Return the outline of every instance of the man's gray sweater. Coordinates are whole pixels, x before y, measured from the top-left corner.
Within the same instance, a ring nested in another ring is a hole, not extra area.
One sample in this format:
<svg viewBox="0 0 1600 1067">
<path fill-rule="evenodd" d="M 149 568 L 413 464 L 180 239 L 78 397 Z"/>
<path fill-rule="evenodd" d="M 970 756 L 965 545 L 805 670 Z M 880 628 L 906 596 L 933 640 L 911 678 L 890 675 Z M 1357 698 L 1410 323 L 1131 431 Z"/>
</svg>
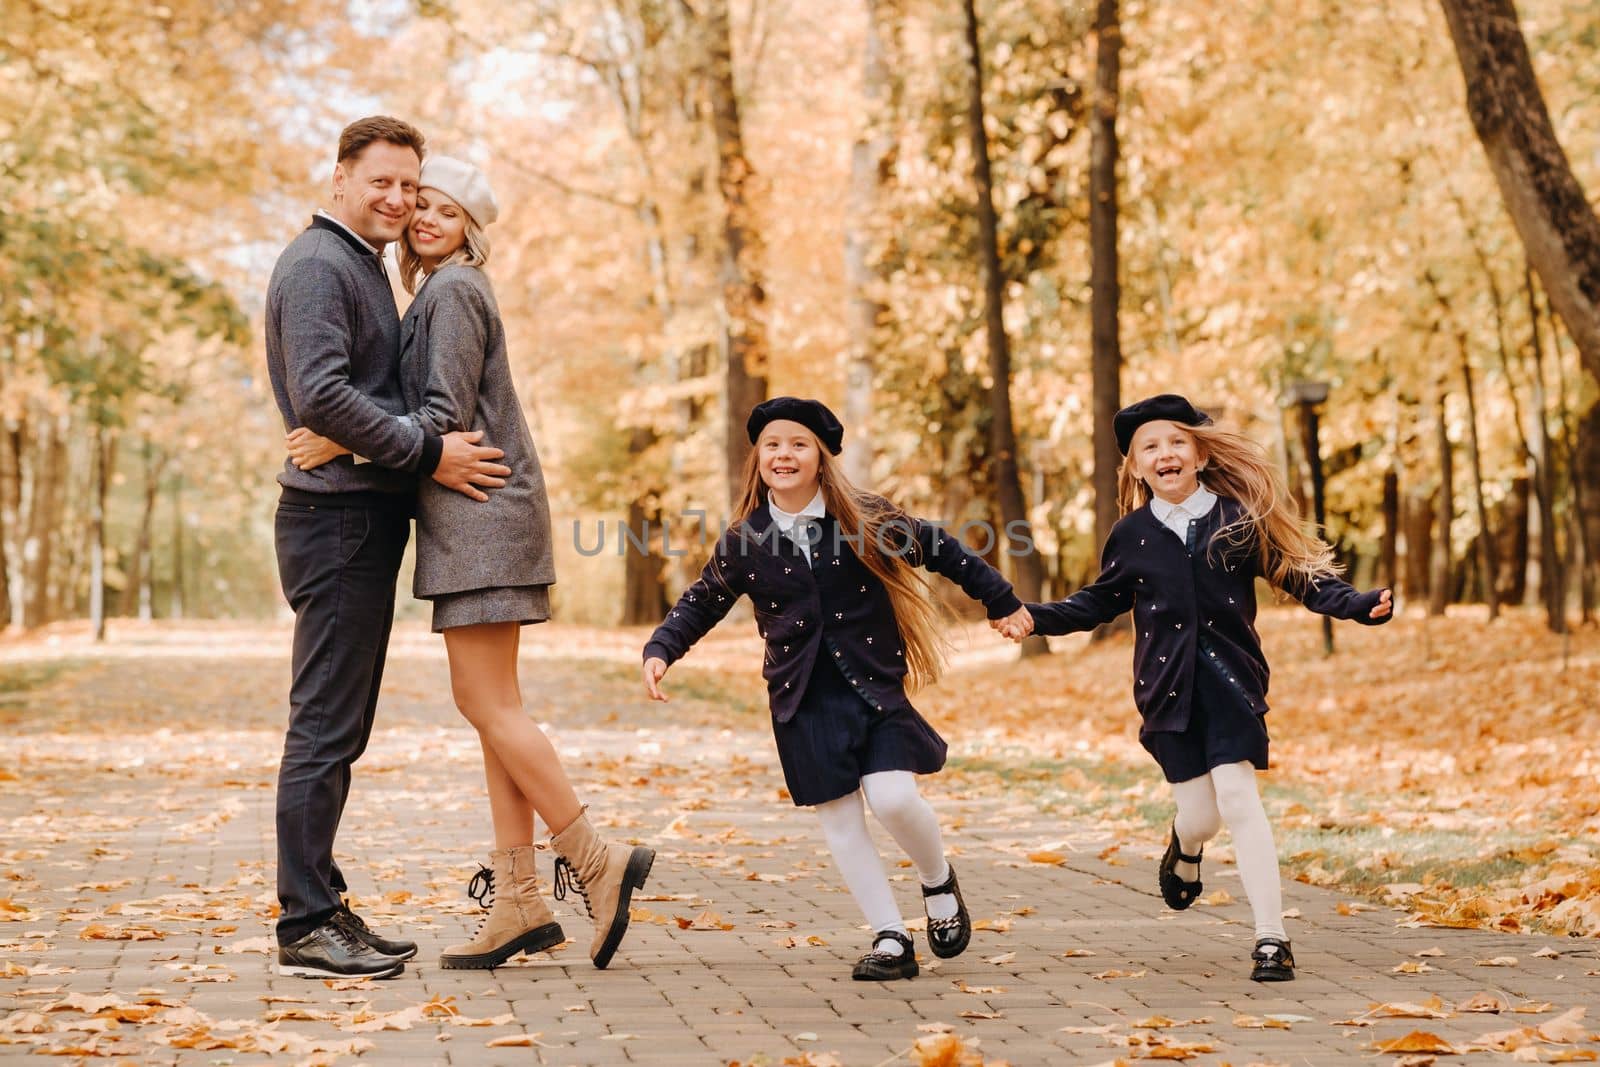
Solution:
<svg viewBox="0 0 1600 1067">
<path fill-rule="evenodd" d="M 311 471 L 299 471 L 288 459 L 277 480 L 287 488 L 314 493 L 362 493 L 409 494 L 415 490 L 417 473 L 430 474 L 437 467 L 443 442 L 401 416 L 406 410 L 399 379 L 399 319 L 393 293 L 381 259 L 335 222 L 318 216 L 280 255 L 268 285 L 266 315 L 266 356 L 274 394 L 288 431 L 303 426 L 338 443 L 371 462 L 358 464 L 348 454 Z"/>
</svg>

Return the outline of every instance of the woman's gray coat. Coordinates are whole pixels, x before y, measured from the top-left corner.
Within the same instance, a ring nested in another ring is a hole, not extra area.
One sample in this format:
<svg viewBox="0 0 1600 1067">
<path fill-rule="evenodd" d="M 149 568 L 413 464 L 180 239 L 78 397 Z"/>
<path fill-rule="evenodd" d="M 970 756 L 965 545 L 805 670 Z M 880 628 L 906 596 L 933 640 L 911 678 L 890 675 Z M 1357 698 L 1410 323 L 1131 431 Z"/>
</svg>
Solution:
<svg viewBox="0 0 1600 1067">
<path fill-rule="evenodd" d="M 424 283 L 401 322 L 401 383 L 407 410 L 431 432 L 484 430 L 483 445 L 504 449 L 503 463 L 513 471 L 504 487 L 485 489 L 489 501 L 479 502 L 426 478 L 419 484 L 414 595 L 423 598 L 489 587 L 548 585 L 555 581 L 548 497 L 536 450 L 513 384 L 498 307 L 488 277 L 477 267 L 455 264 L 439 267 Z"/>
</svg>

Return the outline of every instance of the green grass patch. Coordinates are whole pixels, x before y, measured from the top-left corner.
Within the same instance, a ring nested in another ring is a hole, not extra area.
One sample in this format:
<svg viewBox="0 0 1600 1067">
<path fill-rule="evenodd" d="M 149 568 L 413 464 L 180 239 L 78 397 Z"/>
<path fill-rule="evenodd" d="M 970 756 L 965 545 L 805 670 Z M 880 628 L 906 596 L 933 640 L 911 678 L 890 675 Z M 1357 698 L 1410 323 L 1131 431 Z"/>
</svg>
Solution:
<svg viewBox="0 0 1600 1067">
<path fill-rule="evenodd" d="M 947 765 L 950 769 L 974 774 L 990 775 L 1008 783 L 1054 784 L 1068 765 L 1066 761 L 1039 759 L 1015 762 L 985 757 L 952 757 L 947 760 Z"/>
<path fill-rule="evenodd" d="M 50 660 L 44 661 L 0 664 L 0 725 L 13 726 L 20 724 L 38 710 L 37 696 L 63 677 L 85 666 L 84 660 Z"/>
<path fill-rule="evenodd" d="M 1333 887 L 1352 895 L 1382 902 L 1386 886 L 1399 883 L 1445 884 L 1459 890 L 1504 888 L 1536 872 L 1544 863 L 1528 850 L 1537 844 L 1550 851 L 1550 834 L 1479 826 L 1447 830 L 1367 824 L 1358 817 L 1395 809 L 1397 797 L 1345 793 L 1338 807 L 1358 819 L 1321 827 L 1303 817 L 1303 812 L 1333 811 L 1328 794 L 1308 783 L 1263 778 L 1263 798 L 1273 824 L 1285 879 L 1318 869 L 1334 876 Z M 1040 759 L 1019 748 L 1013 760 L 1005 750 L 978 757 L 951 757 L 947 769 L 991 781 L 1006 792 L 1034 800 L 1042 810 L 1091 817 L 1117 808 L 1159 828 L 1171 820 L 1174 808 L 1166 787 L 1153 767 L 1087 759 Z M 1574 839 L 1560 839 L 1557 847 L 1585 844 Z M 1301 810 L 1301 818 L 1285 818 L 1284 812 Z M 1128 792 L 1143 785 L 1143 796 Z"/>
<path fill-rule="evenodd" d="M 82 662 L 74 660 L 49 660 L 45 661 L 10 663 L 0 663 L 0 700 L 12 699 L 29 694 L 50 684 L 63 675 L 82 666 Z"/>
<path fill-rule="evenodd" d="M 667 675 L 662 684 L 667 687 L 664 691 L 671 697 L 712 704 L 740 715 L 754 718 L 758 713 L 765 714 L 768 710 L 765 706 L 739 697 L 718 683 L 716 674 L 686 671 Z"/>
</svg>

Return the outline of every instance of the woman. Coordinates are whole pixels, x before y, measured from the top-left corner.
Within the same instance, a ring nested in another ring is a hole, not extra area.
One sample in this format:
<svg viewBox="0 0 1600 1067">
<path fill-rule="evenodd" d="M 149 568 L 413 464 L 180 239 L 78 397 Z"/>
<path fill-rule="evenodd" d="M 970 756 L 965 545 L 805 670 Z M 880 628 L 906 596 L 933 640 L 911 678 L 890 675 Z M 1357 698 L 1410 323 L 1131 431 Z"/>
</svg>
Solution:
<svg viewBox="0 0 1600 1067">
<path fill-rule="evenodd" d="M 498 217 L 497 203 L 485 177 L 475 166 L 449 157 L 429 157 L 422 166 L 416 209 L 399 250 L 401 281 L 416 296 L 401 324 L 401 375 L 408 416 L 433 433 L 477 429 L 504 451 L 511 477 L 478 501 L 424 479 L 418 490 L 415 596 L 433 601 L 433 630 L 445 636 L 455 703 L 480 736 L 495 839 L 487 880 L 495 895 L 489 913 L 472 941 L 447 949 L 440 962 L 446 968 L 492 969 L 519 952 L 545 950 L 563 941 L 563 933 L 538 891 L 534 865 L 533 820 L 536 813 L 553 831 L 558 899 L 569 883 L 578 890 L 596 927 L 590 955 L 596 967 L 606 967 L 627 929 L 632 891 L 643 885 L 654 859 L 653 849 L 605 843 L 592 827 L 547 736 L 523 709 L 517 672 L 520 626 L 549 619 L 548 587 L 554 580 L 548 502 L 535 447 L 514 390 L 498 308 L 486 273 L 490 245 L 482 229 Z M 289 438 L 295 465 L 309 470 L 348 450 L 303 428 Z"/>
</svg>

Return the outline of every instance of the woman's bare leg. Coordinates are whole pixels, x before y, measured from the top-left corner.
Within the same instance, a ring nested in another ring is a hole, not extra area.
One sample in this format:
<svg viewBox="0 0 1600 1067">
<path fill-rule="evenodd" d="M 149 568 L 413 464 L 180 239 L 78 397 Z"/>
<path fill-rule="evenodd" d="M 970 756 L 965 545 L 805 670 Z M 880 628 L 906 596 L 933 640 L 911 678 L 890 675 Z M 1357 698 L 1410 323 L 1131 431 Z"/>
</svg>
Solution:
<svg viewBox="0 0 1600 1067">
<path fill-rule="evenodd" d="M 496 849 L 503 850 L 532 844 L 534 831 L 534 808 L 518 787 L 487 742 L 480 737 Z"/>
<path fill-rule="evenodd" d="M 521 625 L 510 622 L 452 628 L 444 631 L 454 698 L 461 713 L 477 730 L 484 748 L 492 808 L 496 791 L 491 756 L 527 804 L 555 832 L 565 828 L 581 814 L 581 805 L 547 735 L 524 711 L 517 674 L 517 654 Z M 496 838 L 500 840 L 500 815 L 496 814 Z M 510 796 L 502 790 L 503 804 Z"/>
</svg>

